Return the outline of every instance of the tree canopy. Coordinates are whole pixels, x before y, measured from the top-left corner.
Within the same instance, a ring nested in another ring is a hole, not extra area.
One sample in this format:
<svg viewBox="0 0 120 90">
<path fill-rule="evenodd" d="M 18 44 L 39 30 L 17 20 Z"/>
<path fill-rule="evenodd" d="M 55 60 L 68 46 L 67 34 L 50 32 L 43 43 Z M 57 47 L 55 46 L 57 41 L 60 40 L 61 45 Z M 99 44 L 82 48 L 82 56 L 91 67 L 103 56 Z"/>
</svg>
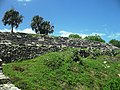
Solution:
<svg viewBox="0 0 120 90">
<path fill-rule="evenodd" d="M 99 35 L 96 35 L 92 36 L 86 36 L 85 39 L 94 41 L 105 42 L 105 40 L 103 40 Z"/>
<path fill-rule="evenodd" d="M 69 38 L 81 38 L 79 39 L 83 38 L 77 34 L 71 34 L 70 33 Z"/>
<path fill-rule="evenodd" d="M 113 39 L 109 41 L 109 43 L 115 46 L 120 48 L 120 41 L 115 39 Z"/>
<path fill-rule="evenodd" d="M 19 24 L 22 23 L 23 19 L 23 16 L 19 14 L 19 12 L 13 9 L 9 9 L 11 10 L 6 11 L 2 20 L 3 23 L 6 27 L 7 24 L 11 26 L 11 31 L 13 34 L 13 30 L 14 26 L 16 28 L 18 28 Z"/>
<path fill-rule="evenodd" d="M 33 30 L 37 33 L 41 34 L 45 34 L 48 35 L 49 33 L 53 33 L 54 32 L 53 28 L 54 30 L 54 26 L 51 25 L 49 21 L 44 21 L 43 18 L 38 15 L 36 17 L 35 15 L 32 19 L 31 26 L 32 30 Z"/>
</svg>

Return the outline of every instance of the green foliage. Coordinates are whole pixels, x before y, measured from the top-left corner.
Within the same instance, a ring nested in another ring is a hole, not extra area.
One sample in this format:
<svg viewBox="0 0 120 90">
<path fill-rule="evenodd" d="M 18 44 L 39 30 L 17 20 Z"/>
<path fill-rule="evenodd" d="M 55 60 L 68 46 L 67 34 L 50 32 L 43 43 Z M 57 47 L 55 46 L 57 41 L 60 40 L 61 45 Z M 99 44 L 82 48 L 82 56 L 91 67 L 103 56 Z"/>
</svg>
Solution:
<svg viewBox="0 0 120 90">
<path fill-rule="evenodd" d="M 28 34 L 31 35 L 33 37 L 40 37 L 42 35 L 38 34 Z"/>
<path fill-rule="evenodd" d="M 53 70 L 58 69 L 59 69 L 62 64 L 62 62 L 61 58 L 58 57 L 53 55 L 51 58 L 45 60 L 45 65 L 46 65 Z"/>
<path fill-rule="evenodd" d="M 6 11 L 4 16 L 2 20 L 2 21 L 6 27 L 7 24 L 11 26 L 11 32 L 13 32 L 13 28 L 15 27 L 18 28 L 19 24 L 22 23 L 23 19 L 23 16 L 19 14 L 19 12 L 13 9 L 9 9 L 11 10 Z"/>
<path fill-rule="evenodd" d="M 32 19 L 31 26 L 32 30 L 33 30 L 37 33 L 41 34 L 45 34 L 48 35 L 49 33 L 53 33 L 54 31 L 54 26 L 51 25 L 49 21 L 44 21 L 43 18 L 37 15 L 38 16 L 34 16 Z"/>
<path fill-rule="evenodd" d="M 81 38 L 79 39 L 83 38 L 77 34 L 71 34 L 70 33 L 69 38 Z"/>
<path fill-rule="evenodd" d="M 113 39 L 109 41 L 109 43 L 115 46 L 120 48 L 120 41 L 115 39 Z"/>
<path fill-rule="evenodd" d="M 101 42 L 105 42 L 106 41 L 102 39 L 99 35 L 94 35 L 96 36 L 86 36 L 85 39 L 88 40 L 97 41 Z"/>
<path fill-rule="evenodd" d="M 109 79 L 107 84 L 104 86 L 104 90 L 119 90 L 120 88 L 120 82 L 119 78 L 111 78 L 113 79 Z"/>
<path fill-rule="evenodd" d="M 120 62 L 119 60 L 115 60 L 113 61 L 110 59 L 108 61 L 108 56 L 101 56 L 96 58 L 96 60 L 95 60 L 88 58 L 83 58 L 77 55 L 79 54 L 75 53 L 77 52 L 77 49 L 68 49 L 68 50 L 61 52 L 52 52 L 41 56 L 34 59 L 20 62 L 16 62 L 7 64 L 4 66 L 3 67 L 3 72 L 12 79 L 12 82 L 21 89 L 24 90 L 120 90 L 120 79 L 118 74 L 120 74 Z M 74 57 L 77 57 L 77 63 L 74 59 Z M 109 58 L 112 58 L 112 57 L 109 56 Z M 106 61 L 106 63 L 103 62 Z M 81 63 L 82 61 L 82 65 Z"/>
</svg>

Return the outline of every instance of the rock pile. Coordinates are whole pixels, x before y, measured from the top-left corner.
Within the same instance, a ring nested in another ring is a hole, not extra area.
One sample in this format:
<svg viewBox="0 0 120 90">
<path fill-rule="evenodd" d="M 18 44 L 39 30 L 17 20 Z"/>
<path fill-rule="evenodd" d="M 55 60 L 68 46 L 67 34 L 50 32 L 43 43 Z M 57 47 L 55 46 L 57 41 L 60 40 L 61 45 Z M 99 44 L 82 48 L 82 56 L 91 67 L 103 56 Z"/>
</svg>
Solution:
<svg viewBox="0 0 120 90">
<path fill-rule="evenodd" d="M 0 71 L 0 90 L 20 90 L 22 89 L 18 89 L 17 87 L 14 87 L 16 86 L 12 84 L 10 78 L 6 76 L 2 73 L 2 60 L 0 58 L 0 68 L 1 66 Z"/>
<path fill-rule="evenodd" d="M 38 56 L 47 52 L 55 51 L 59 51 L 63 49 L 64 48 L 69 47 L 74 48 L 87 49 L 91 54 L 93 50 L 100 50 L 102 54 L 103 53 L 106 53 L 112 55 L 111 52 L 112 52 L 116 49 L 119 49 L 109 44 L 104 43 L 96 42 L 80 39 L 70 39 L 66 37 L 56 37 L 41 35 L 36 36 L 36 35 L 21 33 L 16 33 L 12 34 L 8 32 L 0 32 L 0 58 L 5 62 L 9 62 L 17 60 L 29 59 Z M 89 53 L 84 51 L 80 51 L 81 56 L 83 54 L 82 52 L 89 54 Z M 83 56 L 85 56 L 84 54 Z"/>
</svg>

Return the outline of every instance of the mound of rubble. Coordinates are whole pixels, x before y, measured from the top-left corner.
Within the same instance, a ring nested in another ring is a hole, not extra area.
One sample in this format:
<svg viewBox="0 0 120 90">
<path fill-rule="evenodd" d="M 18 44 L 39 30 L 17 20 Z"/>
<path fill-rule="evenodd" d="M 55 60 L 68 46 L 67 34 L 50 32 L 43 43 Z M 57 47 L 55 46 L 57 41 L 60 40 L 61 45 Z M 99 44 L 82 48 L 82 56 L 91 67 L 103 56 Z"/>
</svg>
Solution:
<svg viewBox="0 0 120 90">
<path fill-rule="evenodd" d="M 30 59 L 45 53 L 53 51 L 60 51 L 64 49 L 65 48 L 69 48 L 67 47 L 73 48 L 88 49 L 86 50 L 91 52 L 80 51 L 80 52 L 82 56 L 82 52 L 87 53 L 94 53 L 90 51 L 98 50 L 102 53 L 105 53 L 111 55 L 115 54 L 114 50 L 120 49 L 116 47 L 109 44 L 104 43 L 96 42 L 80 39 L 70 39 L 66 37 L 57 37 L 42 35 L 37 35 L 21 33 L 14 33 L 12 34 L 8 32 L 0 32 L 0 58 L 5 62 L 9 62 L 17 60 Z"/>
<path fill-rule="evenodd" d="M 10 78 L 6 76 L 2 73 L 0 73 L 0 90 L 20 90 L 22 89 L 18 89 L 16 86 L 15 88 L 15 85 L 11 83 Z"/>
<path fill-rule="evenodd" d="M 2 69 L 2 60 L 0 58 L 0 90 L 20 90 L 22 89 L 18 89 L 17 87 L 14 86 L 16 85 L 12 84 L 10 78 L 4 75 Z"/>
</svg>

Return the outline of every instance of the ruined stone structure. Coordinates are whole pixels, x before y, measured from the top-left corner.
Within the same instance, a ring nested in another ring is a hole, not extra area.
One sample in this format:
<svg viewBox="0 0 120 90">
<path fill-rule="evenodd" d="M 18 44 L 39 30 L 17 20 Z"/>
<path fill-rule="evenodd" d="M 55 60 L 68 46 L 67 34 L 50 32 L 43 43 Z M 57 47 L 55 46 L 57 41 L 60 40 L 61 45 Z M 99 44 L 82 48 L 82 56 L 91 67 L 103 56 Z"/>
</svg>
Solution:
<svg viewBox="0 0 120 90">
<path fill-rule="evenodd" d="M 113 50 L 118 49 L 120 49 L 109 44 L 104 43 L 96 42 L 80 39 L 70 39 L 66 37 L 57 37 L 41 35 L 36 35 L 21 33 L 13 33 L 13 34 L 6 32 L 0 32 L 0 57 L 3 61 L 4 62 L 9 62 L 17 60 L 29 59 L 38 56 L 47 52 L 56 51 L 60 51 L 67 47 L 75 48 L 86 49 L 90 51 L 91 54 L 92 52 L 92 51 L 96 49 L 101 51 L 101 53 L 105 53 L 109 54 L 114 51 Z"/>
<path fill-rule="evenodd" d="M 18 89 L 17 87 L 14 87 L 16 86 L 12 84 L 10 78 L 4 75 L 2 71 L 2 59 L 0 59 L 0 90 L 20 90 L 22 89 Z"/>
<path fill-rule="evenodd" d="M 16 33 L 10 34 L 12 33 L 4 32 L 5 33 L 0 32 L 0 90 L 20 90 L 12 84 L 11 83 L 10 79 L 2 73 L 2 59 L 4 63 L 7 63 L 13 61 L 19 60 L 30 59 L 45 53 L 53 51 L 61 51 L 65 49 L 63 48 L 69 48 L 67 47 L 74 48 L 78 48 L 81 50 L 78 52 L 81 57 L 85 57 L 85 58 L 91 54 L 94 56 L 95 55 L 97 55 L 97 53 L 92 52 L 96 50 L 100 51 L 99 55 L 100 54 L 107 54 L 111 55 L 115 54 L 114 50 L 117 49 L 115 50 L 120 49 L 109 44 L 104 43 L 96 42 L 80 39 L 70 39 L 66 37 L 56 37 L 41 35 L 36 35 L 21 33 Z M 77 59 L 75 56 L 74 60 L 77 61 Z M 87 52 L 85 51 L 86 49 L 87 51 Z"/>
</svg>

